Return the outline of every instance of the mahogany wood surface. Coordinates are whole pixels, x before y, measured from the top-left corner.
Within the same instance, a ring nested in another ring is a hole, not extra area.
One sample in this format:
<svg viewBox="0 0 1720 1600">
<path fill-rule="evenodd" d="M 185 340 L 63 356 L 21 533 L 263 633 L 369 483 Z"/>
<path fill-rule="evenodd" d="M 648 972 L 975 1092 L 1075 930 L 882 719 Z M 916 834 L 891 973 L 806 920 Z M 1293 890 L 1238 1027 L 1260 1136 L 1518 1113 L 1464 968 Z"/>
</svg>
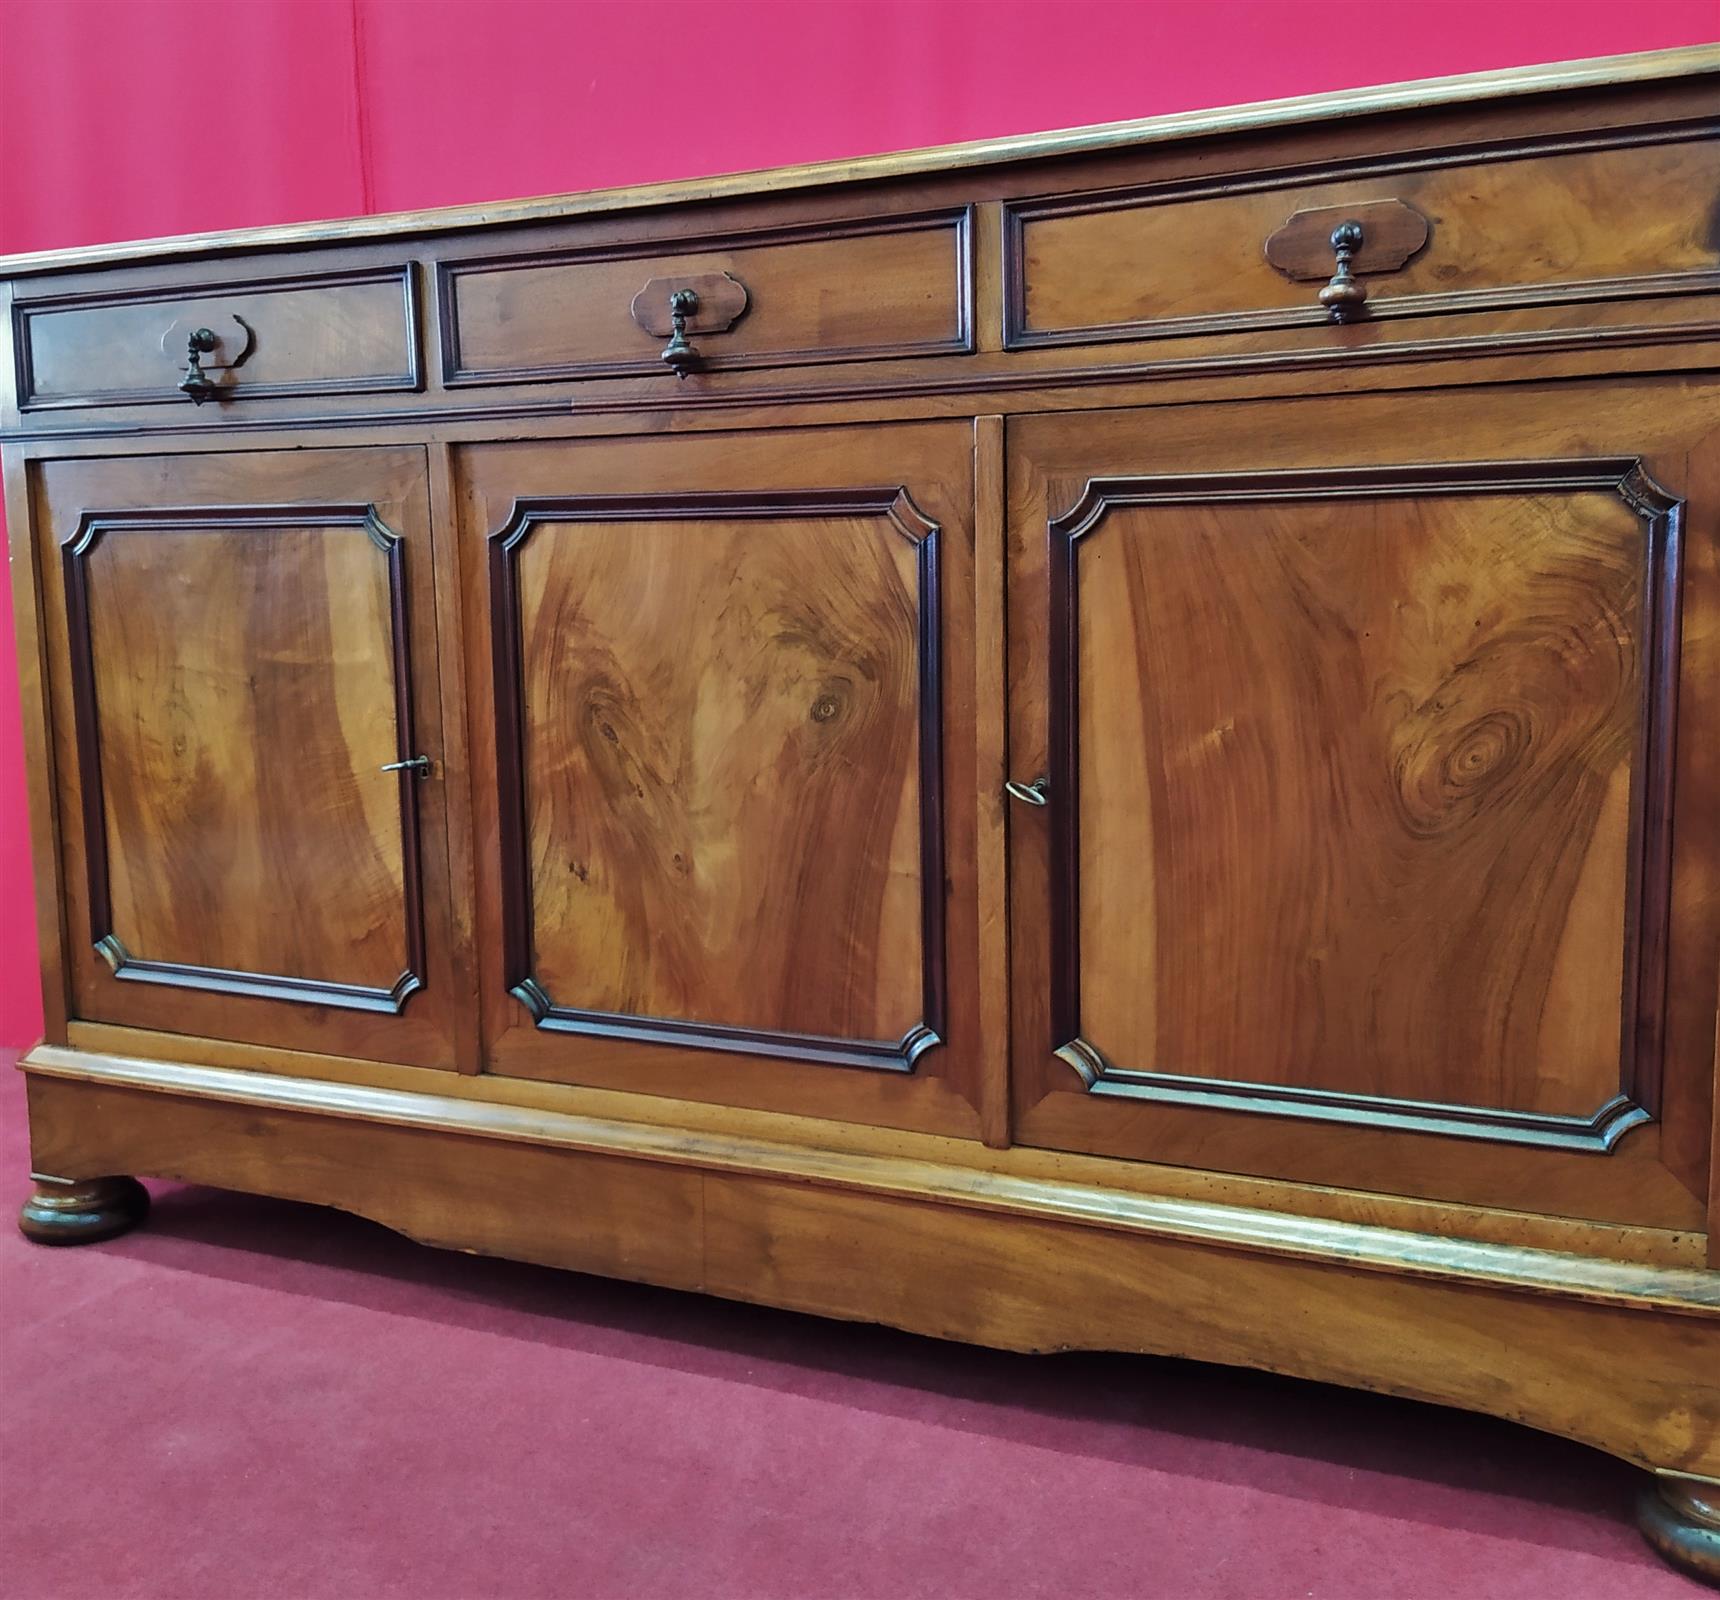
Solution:
<svg viewBox="0 0 1720 1600">
<path fill-rule="evenodd" d="M 1508 309 L 1469 294 L 1408 321 L 1378 314 L 1340 328 L 1327 323 L 1309 291 L 1306 310 L 1272 312 L 1267 324 L 1156 332 L 1152 338 L 1079 336 L 1081 358 L 1049 343 L 1002 351 L 999 271 L 1001 203 L 1106 196 L 1199 178 L 1239 189 L 1315 164 L 1335 174 L 1378 158 L 1381 151 L 1487 161 L 1548 138 L 1578 139 L 1633 126 L 1682 130 L 1714 120 L 1713 62 L 1698 52 L 1664 80 L 1599 87 L 1585 70 L 1560 92 L 1469 103 L 1443 96 L 1427 110 L 1263 123 L 1255 137 L 1188 142 L 1185 128 L 1133 146 L 1105 140 L 1059 160 L 1050 155 L 1066 141 L 1022 141 L 1012 158 L 919 178 L 868 168 L 864 184 L 712 186 L 710 198 L 664 205 L 680 191 L 642 189 L 616 205 L 539 207 L 536 222 L 436 236 L 422 217 L 401 225 L 389 246 L 343 243 L 345 224 L 320 251 L 304 248 L 329 230 L 244 235 L 240 243 L 180 250 L 171 270 L 149 265 L 150 251 L 99 269 L 22 277 L 15 283 L 20 317 L 35 300 L 75 293 L 147 292 L 166 278 L 177 292 L 235 281 L 234 250 L 272 242 L 297 248 L 256 259 L 282 276 L 392 264 L 413 250 L 426 313 L 421 338 L 435 346 L 439 273 L 498 255 L 685 250 L 689 237 L 752 235 L 792 225 L 802 233 L 867 226 L 871 220 L 973 208 L 974 352 L 723 367 L 722 359 L 677 387 L 674 410 L 688 424 L 746 401 L 829 403 L 888 397 L 892 413 L 972 415 L 978 394 L 989 411 L 1125 401 L 1086 393 L 1092 385 L 1144 379 L 1143 404 L 1175 398 L 1169 383 L 1233 381 L 1244 394 L 1300 373 L 1328 386 L 1354 383 L 1358 350 L 1385 364 L 1417 364 L 1425 381 L 1453 382 L 1450 366 L 1514 349 L 1528 364 L 1566 356 L 1566 366 L 1610 371 L 1629 361 L 1712 363 L 1696 346 L 1713 326 L 1715 297 L 1703 279 L 1628 279 L 1596 299 L 1511 298 Z M 97 409 L 104 423 L 193 437 L 307 422 L 339 427 L 408 422 L 412 439 L 463 416 L 502 421 L 574 414 L 614 427 L 616 406 L 655 413 L 672 378 L 640 329 L 624 327 L 642 359 L 633 376 L 565 378 L 551 370 L 444 388 L 438 350 L 426 351 L 422 392 L 333 394 L 308 401 L 246 389 L 241 370 L 206 407 L 106 398 Z M 31 438 L 72 438 L 89 418 L 61 409 L 25 413 Z M 1251 241 L 1248 271 L 1293 290 L 1259 255 L 1277 216 Z M 177 374 L 160 354 L 168 388 Z"/>
<path fill-rule="evenodd" d="M 135 1221 L 133 1171 L 345 1205 L 421 1239 L 1025 1349 L 1096 1346 L 1230 1361 L 1469 1406 L 1567 1434 L 1674 1477 L 1644 1525 L 1689 1566 L 1720 1474 L 1720 738 L 1720 269 L 1717 51 L 1613 69 L 1240 113 L 778 177 L 11 262 L 0 288 L 0 430 L 26 713 L 47 1040 L 27 1057 L 39 1220 L 74 1238 Z M 1365 297 L 1339 326 L 1316 299 L 1332 225 L 1355 216 Z M 672 371 L 670 286 L 711 289 Z M 210 319 L 206 405 L 182 392 L 185 337 Z"/>
</svg>

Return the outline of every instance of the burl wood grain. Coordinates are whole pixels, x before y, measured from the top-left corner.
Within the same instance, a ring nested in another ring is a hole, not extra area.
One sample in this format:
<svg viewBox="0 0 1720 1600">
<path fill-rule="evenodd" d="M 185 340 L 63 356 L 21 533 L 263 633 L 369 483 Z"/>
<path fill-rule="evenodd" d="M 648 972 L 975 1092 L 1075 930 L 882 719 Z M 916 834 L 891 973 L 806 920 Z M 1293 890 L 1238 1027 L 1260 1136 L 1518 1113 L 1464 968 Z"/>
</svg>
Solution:
<svg viewBox="0 0 1720 1600">
<path fill-rule="evenodd" d="M 1640 720 L 1643 523 L 1615 493 L 1584 493 L 1116 507 L 1079 545 L 1082 1031 L 1120 1067 L 1585 1116 L 1618 1093 L 1631 771 Z"/>
<path fill-rule="evenodd" d="M 379 770 L 397 751 L 389 583 L 384 555 L 360 527 L 109 530 L 88 554 L 90 621 L 114 932 L 138 959 L 390 988 L 408 964 L 399 779 Z"/>
<path fill-rule="evenodd" d="M 916 545 L 883 517 L 775 520 L 696 519 L 539 527 L 519 554 L 529 852 L 538 979 L 559 1006 L 843 1038 L 898 1039 L 922 1018 Z"/>
</svg>

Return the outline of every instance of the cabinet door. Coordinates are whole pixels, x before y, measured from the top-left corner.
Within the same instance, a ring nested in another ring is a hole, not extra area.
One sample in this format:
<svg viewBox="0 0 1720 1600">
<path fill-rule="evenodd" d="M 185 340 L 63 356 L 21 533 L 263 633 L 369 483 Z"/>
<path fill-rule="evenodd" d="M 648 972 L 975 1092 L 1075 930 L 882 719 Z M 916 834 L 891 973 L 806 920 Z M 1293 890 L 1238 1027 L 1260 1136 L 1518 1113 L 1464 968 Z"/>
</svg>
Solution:
<svg viewBox="0 0 1720 1600">
<path fill-rule="evenodd" d="M 973 808 L 946 797 L 973 793 L 972 428 L 969 424 L 480 445 L 457 455 L 477 749 L 494 751 L 496 783 L 477 797 L 483 934 L 485 1028 L 492 1072 L 953 1131 L 975 1128 L 973 898 L 944 888 L 972 884 Z"/>
<path fill-rule="evenodd" d="M 450 1066 L 447 871 L 426 481 L 421 450 L 373 449 L 57 460 L 35 466 L 32 481 L 44 589 L 75 1019 L 424 1065 Z"/>
<path fill-rule="evenodd" d="M 1011 764 L 1018 783 L 1044 774 L 1046 805 L 1013 807 L 1011 837 L 1015 1106 L 1019 1138 L 1037 1145 L 1681 1229 L 1702 1225 L 1713 1075 L 1720 794 L 1714 753 L 1720 689 L 1715 390 L 1673 384 L 1337 398 L 1024 419 L 1011 436 Z"/>
</svg>

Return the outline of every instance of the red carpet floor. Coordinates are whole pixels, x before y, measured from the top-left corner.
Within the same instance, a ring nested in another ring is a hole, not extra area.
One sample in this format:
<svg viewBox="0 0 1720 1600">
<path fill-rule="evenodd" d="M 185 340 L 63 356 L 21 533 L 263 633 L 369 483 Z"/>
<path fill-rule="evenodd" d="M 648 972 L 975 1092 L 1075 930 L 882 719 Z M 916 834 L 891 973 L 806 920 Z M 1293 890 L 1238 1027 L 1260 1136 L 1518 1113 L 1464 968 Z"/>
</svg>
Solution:
<svg viewBox="0 0 1720 1600">
<path fill-rule="evenodd" d="M 114 1243 L 62 1251 L 27 1246 L 7 1222 L 0 1234 L 0 1590 L 6 1600 L 500 1600 L 653 1597 L 826 1600 L 866 1597 L 1303 1600 L 1696 1599 L 1707 1591 L 1659 1566 L 1628 1523 L 1635 1474 L 1590 1450 L 1484 1418 L 1215 1367 L 1115 1356 L 1020 1357 L 424 1249 L 366 1222 L 304 1206 L 156 1185 L 157 1209 L 146 1228 Z M 0 1091 L 1 1196 L 15 1205 L 27 1170 L 17 1076 L 7 1063 Z"/>
</svg>

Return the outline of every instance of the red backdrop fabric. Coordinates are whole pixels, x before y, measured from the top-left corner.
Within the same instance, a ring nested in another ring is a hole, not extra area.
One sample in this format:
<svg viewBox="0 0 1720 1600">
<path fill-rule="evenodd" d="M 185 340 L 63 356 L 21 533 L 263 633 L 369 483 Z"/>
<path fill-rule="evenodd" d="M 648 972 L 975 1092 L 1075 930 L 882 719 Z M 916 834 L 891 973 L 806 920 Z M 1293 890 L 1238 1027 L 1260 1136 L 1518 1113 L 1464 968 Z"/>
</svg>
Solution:
<svg viewBox="0 0 1720 1600">
<path fill-rule="evenodd" d="M 1716 0 L 1144 0 L 657 0 L 0 0 L 0 252 L 514 197 L 808 161 L 1430 76 L 1720 40 Z M 32 1042 L 41 1024 L 11 613 L 0 601 L 0 1047 Z"/>
</svg>

